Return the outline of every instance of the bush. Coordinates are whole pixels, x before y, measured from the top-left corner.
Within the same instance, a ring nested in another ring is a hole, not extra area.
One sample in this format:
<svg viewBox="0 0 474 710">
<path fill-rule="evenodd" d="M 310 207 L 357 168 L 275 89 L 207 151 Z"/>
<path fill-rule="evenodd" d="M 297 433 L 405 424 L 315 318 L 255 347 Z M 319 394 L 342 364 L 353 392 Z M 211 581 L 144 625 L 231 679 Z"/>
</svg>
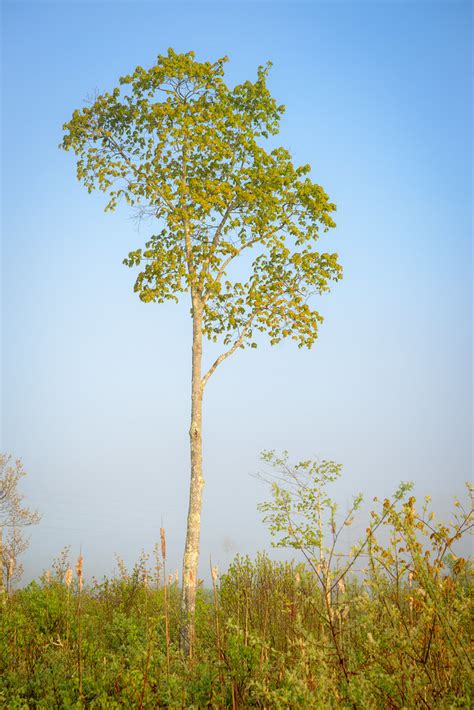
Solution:
<svg viewBox="0 0 474 710">
<path fill-rule="evenodd" d="M 272 500 L 261 507 L 275 537 L 275 544 L 289 546 L 303 557 L 304 562 L 274 562 L 263 552 L 254 560 L 238 556 L 211 590 L 199 588 L 194 656 L 189 662 L 180 653 L 180 592 L 177 582 L 162 575 L 159 565 L 152 575 L 144 555 L 130 573 L 120 561 L 118 576 L 82 588 L 82 577 L 73 581 L 66 550 L 52 568 L 56 571 L 7 596 L 3 595 L 0 617 L 0 706 L 7 708 L 227 708 L 472 708 L 472 670 L 469 641 L 472 636 L 472 570 L 469 561 L 455 554 L 454 546 L 472 525 L 472 513 L 455 500 L 455 516 L 451 524 L 436 523 L 426 498 L 419 511 L 409 485 L 402 485 L 391 499 L 376 501 L 366 533 L 350 552 L 338 548 L 342 529 L 350 523 L 362 500 L 358 496 L 348 513 L 340 516 L 327 491 L 340 470 L 334 464 L 306 462 L 292 466 L 287 458 L 266 454 L 266 460 L 277 468 Z"/>
</svg>

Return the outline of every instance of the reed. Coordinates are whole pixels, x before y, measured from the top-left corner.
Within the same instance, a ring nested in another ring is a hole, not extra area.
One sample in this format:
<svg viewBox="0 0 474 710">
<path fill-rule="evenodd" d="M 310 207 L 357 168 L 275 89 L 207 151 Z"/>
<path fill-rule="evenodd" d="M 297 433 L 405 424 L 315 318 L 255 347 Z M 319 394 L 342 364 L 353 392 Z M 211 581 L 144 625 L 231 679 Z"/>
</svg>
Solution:
<svg viewBox="0 0 474 710">
<path fill-rule="evenodd" d="M 82 601 L 83 579 L 83 557 L 81 552 L 76 563 L 77 587 L 78 587 L 77 602 L 77 627 L 78 631 L 77 654 L 78 675 L 79 695 L 81 702 L 83 698 L 83 665 L 82 642 Z"/>
<path fill-rule="evenodd" d="M 166 665 L 167 675 L 169 678 L 170 668 L 170 642 L 169 619 L 168 587 L 168 580 L 166 577 L 166 541 L 165 530 L 162 526 L 160 529 L 161 555 L 162 555 L 163 577 L 164 601 L 165 627 L 166 657 Z"/>
<path fill-rule="evenodd" d="M 66 571 L 64 576 L 64 580 L 66 588 L 66 649 L 69 650 L 70 638 L 70 597 L 71 587 L 73 579 L 73 569 L 69 566 Z"/>
</svg>

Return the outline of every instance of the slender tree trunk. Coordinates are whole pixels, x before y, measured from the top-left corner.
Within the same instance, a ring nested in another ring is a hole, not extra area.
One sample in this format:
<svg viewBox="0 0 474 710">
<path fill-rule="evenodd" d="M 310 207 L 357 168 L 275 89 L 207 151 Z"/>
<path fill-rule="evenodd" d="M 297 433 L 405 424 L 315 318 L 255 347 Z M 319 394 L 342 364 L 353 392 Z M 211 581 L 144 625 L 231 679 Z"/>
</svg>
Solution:
<svg viewBox="0 0 474 710">
<path fill-rule="evenodd" d="M 183 561 L 182 592 L 182 610 L 183 614 L 182 633 L 182 649 L 188 657 L 192 656 L 194 637 L 194 621 L 200 541 L 202 494 L 204 483 L 202 472 L 202 399 L 203 395 L 202 372 L 202 305 L 198 296 L 193 295 L 192 302 L 193 332 L 192 355 L 192 381 L 190 439 L 191 475 L 186 538 Z"/>
</svg>

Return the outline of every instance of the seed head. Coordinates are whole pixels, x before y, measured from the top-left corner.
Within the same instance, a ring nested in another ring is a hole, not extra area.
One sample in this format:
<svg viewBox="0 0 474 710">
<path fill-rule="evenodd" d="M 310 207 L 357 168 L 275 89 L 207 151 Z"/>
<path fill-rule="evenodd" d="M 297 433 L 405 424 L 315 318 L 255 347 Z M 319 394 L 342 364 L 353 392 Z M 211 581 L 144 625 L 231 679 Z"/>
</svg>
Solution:
<svg viewBox="0 0 474 710">
<path fill-rule="evenodd" d="M 76 565 L 76 573 L 78 578 L 79 588 L 80 589 L 82 589 L 83 583 L 83 558 L 82 554 L 78 557 Z"/>
<path fill-rule="evenodd" d="M 162 558 L 164 562 L 166 559 L 166 542 L 165 531 L 163 527 L 161 527 L 160 530 L 161 550 Z"/>
</svg>

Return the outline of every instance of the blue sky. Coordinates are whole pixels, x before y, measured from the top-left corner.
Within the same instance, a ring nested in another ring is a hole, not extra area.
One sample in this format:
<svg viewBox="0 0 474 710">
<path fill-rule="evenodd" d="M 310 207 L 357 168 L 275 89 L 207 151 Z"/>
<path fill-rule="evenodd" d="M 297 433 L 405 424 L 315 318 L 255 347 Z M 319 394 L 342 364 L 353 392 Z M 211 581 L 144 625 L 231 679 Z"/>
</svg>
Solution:
<svg viewBox="0 0 474 710">
<path fill-rule="evenodd" d="M 130 563 L 157 540 L 162 520 L 166 527 L 172 564 L 180 565 L 187 505 L 190 324 L 187 305 L 141 304 L 133 293 L 133 273 L 120 264 L 127 252 L 143 244 L 152 227 L 138 227 L 125 208 L 105 215 L 103 194 L 89 195 L 76 180 L 73 156 L 58 150 L 63 124 L 91 92 L 113 89 L 119 77 L 139 65 L 150 66 L 159 52 L 195 50 L 199 60 L 230 56 L 225 75 L 229 85 L 254 77 L 257 65 L 273 60 L 270 87 L 278 102 L 287 105 L 278 142 L 291 150 L 296 163 L 311 163 L 314 177 L 338 204 L 337 225 L 320 246 L 339 252 L 346 276 L 319 305 L 325 321 L 314 349 L 304 352 L 287 344 L 239 353 L 227 361 L 209 384 L 205 404 L 205 493 L 202 540 L 203 575 L 211 558 L 224 567 L 236 551 L 252 554 L 270 544 L 255 505 L 268 496 L 264 487 L 250 475 L 258 469 L 261 449 L 288 449 L 295 459 L 317 456 L 342 462 L 345 473 L 335 492 L 342 506 L 360 489 L 369 497 L 389 494 L 401 480 L 414 480 L 418 494 L 431 493 L 439 510 L 445 510 L 471 474 L 471 165 L 470 4 L 461 2 L 354 2 L 173 2 L 2 2 L 2 450 L 22 458 L 29 475 L 23 487 L 29 501 L 44 513 L 26 558 L 26 579 L 41 572 L 65 544 L 83 550 L 89 575 L 111 572 L 116 552 Z"/>
</svg>

